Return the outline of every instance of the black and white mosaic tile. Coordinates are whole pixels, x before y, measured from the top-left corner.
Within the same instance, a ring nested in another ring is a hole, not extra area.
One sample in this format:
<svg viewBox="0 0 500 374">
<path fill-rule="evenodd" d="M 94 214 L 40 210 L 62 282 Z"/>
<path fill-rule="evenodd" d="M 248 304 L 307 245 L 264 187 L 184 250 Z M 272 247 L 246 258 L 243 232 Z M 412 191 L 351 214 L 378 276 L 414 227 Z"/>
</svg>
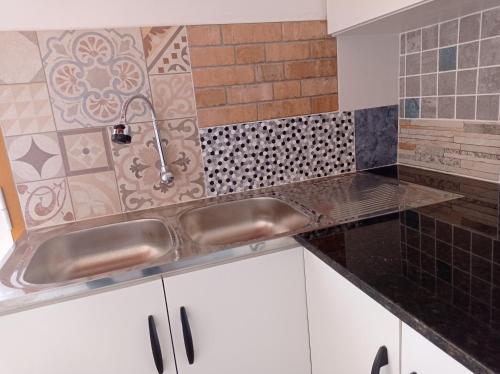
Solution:
<svg viewBox="0 0 500 374">
<path fill-rule="evenodd" d="M 201 129 L 200 132 L 208 194 L 212 196 L 244 191 L 314 178 L 355 171 L 354 120 L 351 112 L 340 112 L 273 120 L 244 124 L 221 126 Z"/>
</svg>

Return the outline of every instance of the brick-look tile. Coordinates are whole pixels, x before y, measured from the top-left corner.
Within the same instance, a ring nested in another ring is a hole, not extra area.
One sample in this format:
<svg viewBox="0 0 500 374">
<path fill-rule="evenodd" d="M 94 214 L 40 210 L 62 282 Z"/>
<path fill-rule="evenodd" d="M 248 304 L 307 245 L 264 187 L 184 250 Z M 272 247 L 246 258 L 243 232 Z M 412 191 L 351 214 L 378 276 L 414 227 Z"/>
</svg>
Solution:
<svg viewBox="0 0 500 374">
<path fill-rule="evenodd" d="M 258 84 L 241 86 L 227 87 L 227 98 L 228 104 L 237 104 L 273 100 L 273 88 L 272 83 L 262 83 Z"/>
<path fill-rule="evenodd" d="M 301 21 L 297 22 L 283 22 L 283 40 L 299 40 L 318 39 L 327 37 L 327 26 L 326 21 Z"/>
<path fill-rule="evenodd" d="M 279 100 L 282 99 L 296 98 L 301 96 L 301 86 L 300 81 L 296 80 L 297 81 L 289 81 L 277 82 L 273 83 L 274 94 L 274 98 Z"/>
<path fill-rule="evenodd" d="M 310 41 L 311 49 L 311 58 L 321 58 L 336 57 L 337 53 L 337 44 L 335 38 L 329 38 L 329 39 Z"/>
<path fill-rule="evenodd" d="M 323 77 L 321 78 L 314 78 L 302 80 L 301 84 L 301 88 L 302 96 L 313 96 L 329 94 L 336 93 L 337 91 L 337 77 Z"/>
<path fill-rule="evenodd" d="M 266 42 L 282 41 L 282 32 L 280 23 L 260 23 L 258 24 L 236 24 L 222 25 L 222 35 L 224 44 L 236 44 Z"/>
<path fill-rule="evenodd" d="M 269 119 L 281 117 L 287 117 L 307 113 L 311 113 L 311 104 L 309 98 L 298 98 L 300 99 L 295 99 L 262 103 L 258 105 L 258 119 Z"/>
<path fill-rule="evenodd" d="M 272 62 L 280 61 L 295 60 L 308 59 L 310 56 L 310 47 L 308 42 L 290 42 L 286 43 L 274 43 L 266 44 L 266 57 L 267 61 Z"/>
<path fill-rule="evenodd" d="M 196 103 L 198 108 L 202 108 L 218 106 L 226 104 L 226 100 L 225 89 L 222 87 L 213 88 L 201 89 L 196 90 Z"/>
<path fill-rule="evenodd" d="M 198 121 L 199 127 L 207 127 L 225 124 L 239 123 L 253 121 L 257 120 L 257 104 L 247 104 L 245 105 L 241 105 L 227 106 L 216 108 L 200 109 L 198 112 Z"/>
<path fill-rule="evenodd" d="M 193 70 L 193 79 L 195 87 L 204 87 L 239 84 L 245 84 L 254 82 L 254 70 L 252 66 L 228 66 L 226 67 L 202 68 Z"/>
<path fill-rule="evenodd" d="M 232 65 L 235 63 L 234 48 L 231 46 L 216 46 L 212 47 L 193 47 L 190 49 L 191 57 L 191 61 L 192 67 L 201 67 L 223 65 Z"/>
<path fill-rule="evenodd" d="M 255 66 L 255 77 L 256 81 L 260 82 L 275 81 L 284 80 L 284 65 L 281 63 L 269 63 L 267 64 L 261 64 Z"/>
<path fill-rule="evenodd" d="M 327 76 L 336 76 L 337 72 L 337 64 L 335 59 L 331 59 L 327 60 L 319 60 L 301 61 L 289 62 L 285 64 L 285 75 L 286 79 L 301 79 L 318 77 Z"/>
<path fill-rule="evenodd" d="M 311 109 L 312 113 L 316 113 L 333 112 L 338 110 L 338 97 L 337 93 L 332 95 L 319 96 L 311 98 Z"/>
<path fill-rule="evenodd" d="M 240 45 L 235 47 L 236 63 L 239 64 L 247 64 L 265 62 L 265 48 L 264 43 L 260 45 Z"/>
<path fill-rule="evenodd" d="M 219 25 L 200 25 L 198 26 L 188 26 L 187 29 L 188 39 L 190 46 L 197 46 L 218 45 L 222 43 L 221 36 L 221 31 Z"/>
</svg>

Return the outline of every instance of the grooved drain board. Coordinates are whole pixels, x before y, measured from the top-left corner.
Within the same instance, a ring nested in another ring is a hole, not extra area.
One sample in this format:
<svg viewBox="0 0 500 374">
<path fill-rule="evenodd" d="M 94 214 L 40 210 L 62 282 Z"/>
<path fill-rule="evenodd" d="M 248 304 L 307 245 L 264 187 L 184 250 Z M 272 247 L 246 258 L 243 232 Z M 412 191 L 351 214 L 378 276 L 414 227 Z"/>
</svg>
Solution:
<svg viewBox="0 0 500 374">
<path fill-rule="evenodd" d="M 340 224 L 396 212 L 409 209 L 436 204 L 463 197 L 460 195 L 428 187 L 368 173 L 361 173 L 343 176 L 333 180 L 317 182 L 314 196 L 309 197 L 313 209 L 318 213 L 329 218 L 336 224 Z M 301 191 L 303 195 L 308 195 L 310 191 Z"/>
<path fill-rule="evenodd" d="M 352 190 L 347 200 L 345 194 L 341 193 L 337 197 L 335 193 L 331 196 L 336 202 L 335 207 L 327 214 L 337 222 L 343 222 L 355 220 L 376 214 L 383 214 L 399 210 L 399 202 L 400 186 L 389 184 L 384 184 L 362 190 Z"/>
</svg>

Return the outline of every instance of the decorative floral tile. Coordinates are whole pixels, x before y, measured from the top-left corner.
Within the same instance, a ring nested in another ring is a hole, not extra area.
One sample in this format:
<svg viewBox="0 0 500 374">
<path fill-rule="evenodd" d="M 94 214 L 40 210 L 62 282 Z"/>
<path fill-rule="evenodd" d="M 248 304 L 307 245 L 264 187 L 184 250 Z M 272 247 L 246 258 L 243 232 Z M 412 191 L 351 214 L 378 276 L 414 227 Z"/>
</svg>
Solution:
<svg viewBox="0 0 500 374">
<path fill-rule="evenodd" d="M 45 81 L 37 40 L 35 32 L 0 32 L 0 39 L 1 50 L 0 55 L 0 83 L 6 84 L 15 83 L 41 82 Z"/>
<path fill-rule="evenodd" d="M 186 28 L 183 26 L 164 26 L 158 27 L 141 28 L 142 33 L 144 49 L 149 74 L 164 74 L 190 72 L 191 70 Z"/>
<path fill-rule="evenodd" d="M 68 182 L 74 209 L 77 220 L 87 219 L 92 218 L 120 213 L 121 209 L 114 171 L 101 173 L 73 176 L 68 178 Z"/>
<path fill-rule="evenodd" d="M 203 167 L 200 151 L 199 137 L 195 118 L 178 120 L 162 121 L 160 125 L 167 162 L 174 176 L 174 182 L 168 185 L 160 184 L 160 164 L 152 127 L 150 123 L 132 125 L 132 145 L 124 145 L 113 144 L 112 148 L 116 174 L 122 207 L 124 211 L 130 211 L 151 208 L 205 197 L 205 189 Z"/>
<path fill-rule="evenodd" d="M 119 120 L 121 108 L 126 99 L 136 94 L 142 94 L 149 96 L 148 78 L 142 48 L 142 43 L 139 29 L 107 29 L 92 31 L 61 31 L 39 32 L 38 36 L 56 123 L 56 127 L 60 130 L 85 127 L 93 127 L 114 124 Z M 131 105 L 128 120 L 139 122 L 149 119 L 149 112 L 144 103 L 136 101 Z"/>
<path fill-rule="evenodd" d="M 328 176 L 355 170 L 354 133 L 354 125 L 351 112 L 342 112 L 289 118 L 252 123 L 205 128 L 201 130 L 201 138 L 208 195 L 213 196 L 294 182 L 311 178 Z"/>
<path fill-rule="evenodd" d="M 54 179 L 36 182 L 19 184 L 17 186 L 21 206 L 27 227 L 32 228 L 57 225 L 74 221 L 74 215 L 70 196 L 67 183 L 65 178 Z"/>
<path fill-rule="evenodd" d="M 55 131 L 55 127 L 49 98 L 47 88 L 45 83 L 32 83 L 28 84 L 21 84 L 0 86 L 0 126 L 2 127 L 4 135 L 8 136 Z"/>
<path fill-rule="evenodd" d="M 192 81 L 191 74 L 185 74 L 161 75 L 151 76 L 150 80 L 153 97 L 153 102 L 157 112 L 159 119 L 187 118 L 186 117 L 196 116 L 196 110 L 194 92 Z"/>
<path fill-rule="evenodd" d="M 104 128 L 87 129 L 63 131 L 58 133 L 59 140 L 66 172 L 68 176 L 75 175 L 93 173 L 112 170 L 112 158 L 108 140 L 108 131 Z"/>
<path fill-rule="evenodd" d="M 42 133 L 44 134 L 25 135 L 7 138 L 7 144 L 8 154 L 11 162 L 14 178 L 18 182 L 24 182 L 41 180 L 64 176 L 64 171 L 61 153 L 56 133 Z"/>
</svg>

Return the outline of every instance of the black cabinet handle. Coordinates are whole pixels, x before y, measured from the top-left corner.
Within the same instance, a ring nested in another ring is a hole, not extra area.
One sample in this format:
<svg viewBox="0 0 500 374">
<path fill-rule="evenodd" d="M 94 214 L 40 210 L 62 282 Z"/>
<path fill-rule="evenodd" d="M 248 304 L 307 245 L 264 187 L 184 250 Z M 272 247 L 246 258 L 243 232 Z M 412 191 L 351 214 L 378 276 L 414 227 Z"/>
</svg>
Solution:
<svg viewBox="0 0 500 374">
<path fill-rule="evenodd" d="M 162 353 L 155 322 L 153 316 L 149 314 L 148 320 L 151 347 L 155 365 L 159 374 L 161 374 L 164 372 L 163 361 Z"/>
<path fill-rule="evenodd" d="M 381 368 L 389 364 L 388 357 L 388 352 L 386 347 L 385 346 L 381 346 L 378 351 L 375 357 L 372 367 L 371 374 L 379 374 Z"/>
<path fill-rule="evenodd" d="M 192 335 L 186 310 L 183 305 L 180 309 L 180 314 L 183 334 L 186 353 L 188 360 L 189 364 L 194 364 L 194 351 Z"/>
</svg>

